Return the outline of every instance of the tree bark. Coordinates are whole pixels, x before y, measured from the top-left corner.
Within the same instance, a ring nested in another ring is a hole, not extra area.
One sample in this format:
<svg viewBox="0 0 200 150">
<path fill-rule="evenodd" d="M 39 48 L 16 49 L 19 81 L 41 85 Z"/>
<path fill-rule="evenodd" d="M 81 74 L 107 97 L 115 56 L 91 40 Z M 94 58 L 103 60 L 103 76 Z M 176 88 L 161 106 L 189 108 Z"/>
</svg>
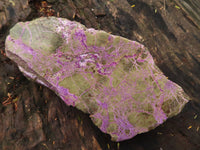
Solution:
<svg viewBox="0 0 200 150">
<path fill-rule="evenodd" d="M 63 101 L 50 90 L 38 84 L 28 80 L 21 74 L 16 65 L 4 55 L 4 47 L 5 37 L 13 24 L 20 20 L 31 20 L 40 16 L 50 15 L 41 9 L 42 5 L 41 1 L 30 0 L 29 4 L 32 10 L 31 14 L 25 15 L 19 19 L 4 19 L 8 21 L 1 24 L 0 48 L 1 52 L 0 59 L 0 123 L 0 149 L 5 150 L 19 150 L 32 150 L 52 150 L 56 149 L 65 150 L 80 150 L 121 149 L 150 150 L 161 149 L 166 150 L 177 149 L 195 150 L 200 149 L 200 99 L 200 22 L 199 15 L 200 9 L 199 0 L 177 0 L 173 1 L 165 0 L 68 0 L 61 0 L 51 3 L 47 3 L 53 11 L 53 15 L 78 21 L 87 26 L 99 29 L 137 41 L 145 45 L 153 56 L 156 63 L 169 79 L 179 84 L 186 92 L 190 96 L 192 101 L 187 104 L 182 112 L 177 116 L 167 120 L 164 124 L 149 132 L 137 136 L 130 140 L 118 143 L 112 142 L 109 135 L 104 134 L 93 124 L 88 115 L 74 108 L 65 105 Z M 0 7 L 0 11 L 6 11 Z M 6 3 L 4 6 L 11 5 Z"/>
</svg>

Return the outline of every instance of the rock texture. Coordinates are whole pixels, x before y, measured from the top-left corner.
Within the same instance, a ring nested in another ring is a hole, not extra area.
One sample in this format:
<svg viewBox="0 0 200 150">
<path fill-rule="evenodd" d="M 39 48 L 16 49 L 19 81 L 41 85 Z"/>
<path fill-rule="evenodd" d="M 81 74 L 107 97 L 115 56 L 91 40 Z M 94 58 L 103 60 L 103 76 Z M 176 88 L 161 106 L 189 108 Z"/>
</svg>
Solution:
<svg viewBox="0 0 200 150">
<path fill-rule="evenodd" d="M 89 29 L 79 23 L 60 18 L 53 17 L 45 18 L 46 17 L 23 23 L 21 22 L 16 25 L 10 30 L 10 34 L 6 40 L 6 55 L 17 63 L 21 71 L 28 77 L 50 88 L 60 96 L 65 103 L 76 107 L 84 112 L 89 113 L 92 120 L 104 133 L 109 133 L 114 141 L 121 141 L 132 137 L 140 133 L 146 132 L 164 122 L 167 118 L 178 114 L 182 109 L 184 105 L 189 99 L 180 86 L 167 79 L 155 64 L 152 57 L 147 49 L 142 45 L 134 41 L 131 41 L 122 37 L 112 35 L 103 31 L 98 31 L 91 28 Z"/>
</svg>

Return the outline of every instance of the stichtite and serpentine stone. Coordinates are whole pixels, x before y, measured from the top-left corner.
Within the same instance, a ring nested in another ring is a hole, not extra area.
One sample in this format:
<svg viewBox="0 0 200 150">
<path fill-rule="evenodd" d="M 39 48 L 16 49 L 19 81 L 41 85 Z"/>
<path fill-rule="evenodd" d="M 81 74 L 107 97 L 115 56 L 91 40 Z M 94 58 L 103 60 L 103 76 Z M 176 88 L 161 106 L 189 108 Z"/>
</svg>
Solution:
<svg viewBox="0 0 200 150">
<path fill-rule="evenodd" d="M 55 92 L 67 105 L 71 105 L 89 114 L 95 125 L 99 127 L 102 131 L 111 135 L 113 141 L 120 141 L 129 139 L 140 133 L 146 132 L 163 123 L 166 119 L 179 113 L 189 98 L 184 92 L 182 88 L 173 82 L 167 79 L 155 64 L 152 57 L 147 49 L 138 42 L 129 40 L 125 38 L 90 28 L 89 30 L 82 24 L 62 18 L 51 17 L 47 18 L 43 17 L 29 22 L 21 22 L 16 24 L 10 31 L 10 35 L 7 36 L 6 43 L 6 52 L 7 56 L 18 64 L 19 68 L 27 77 L 36 81 L 46 86 Z"/>
</svg>

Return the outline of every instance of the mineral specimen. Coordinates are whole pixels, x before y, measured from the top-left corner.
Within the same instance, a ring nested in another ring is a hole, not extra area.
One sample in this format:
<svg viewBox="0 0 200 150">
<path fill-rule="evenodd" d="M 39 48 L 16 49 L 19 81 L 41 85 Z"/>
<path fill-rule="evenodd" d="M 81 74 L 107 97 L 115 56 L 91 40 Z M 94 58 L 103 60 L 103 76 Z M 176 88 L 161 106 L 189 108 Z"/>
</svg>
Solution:
<svg viewBox="0 0 200 150">
<path fill-rule="evenodd" d="M 18 23 L 11 29 L 6 41 L 6 52 L 7 56 L 17 63 L 21 71 L 28 77 L 48 87 L 52 90 L 68 105 L 72 105 L 86 113 L 89 113 L 91 118 L 95 125 L 99 127 L 102 131 L 111 135 L 113 141 L 121 141 L 131 138 L 140 133 L 146 132 L 163 123 L 166 119 L 179 113 L 189 98 L 180 86 L 167 79 L 155 64 L 152 57 L 147 49 L 138 42 L 129 40 L 119 36 L 112 35 L 103 31 L 94 30 L 93 28 L 88 29 L 79 23 L 62 18 L 50 17 L 48 18 L 41 18 L 28 22 L 22 22 Z"/>
</svg>

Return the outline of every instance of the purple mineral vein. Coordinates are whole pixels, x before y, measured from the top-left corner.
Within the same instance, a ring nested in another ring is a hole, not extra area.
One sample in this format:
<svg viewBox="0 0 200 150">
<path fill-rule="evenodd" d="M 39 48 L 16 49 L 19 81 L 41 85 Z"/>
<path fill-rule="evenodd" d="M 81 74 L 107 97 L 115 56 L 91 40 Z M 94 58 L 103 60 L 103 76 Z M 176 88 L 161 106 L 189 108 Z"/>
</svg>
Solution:
<svg viewBox="0 0 200 150">
<path fill-rule="evenodd" d="M 93 29 L 88 29 L 79 23 L 60 18 L 52 17 L 47 18 L 43 17 L 26 23 L 19 23 L 11 29 L 10 34 L 6 40 L 6 48 L 7 56 L 16 62 L 23 73 L 28 77 L 48 87 L 56 93 L 67 105 L 71 105 L 89 114 L 94 124 L 98 126 L 100 130 L 111 135 L 113 141 L 120 141 L 129 139 L 140 133 L 146 132 L 162 123 L 168 118 L 179 113 L 189 98 L 184 92 L 182 88 L 173 82 L 167 79 L 155 64 L 151 55 L 147 49 L 140 43 Z"/>
</svg>

